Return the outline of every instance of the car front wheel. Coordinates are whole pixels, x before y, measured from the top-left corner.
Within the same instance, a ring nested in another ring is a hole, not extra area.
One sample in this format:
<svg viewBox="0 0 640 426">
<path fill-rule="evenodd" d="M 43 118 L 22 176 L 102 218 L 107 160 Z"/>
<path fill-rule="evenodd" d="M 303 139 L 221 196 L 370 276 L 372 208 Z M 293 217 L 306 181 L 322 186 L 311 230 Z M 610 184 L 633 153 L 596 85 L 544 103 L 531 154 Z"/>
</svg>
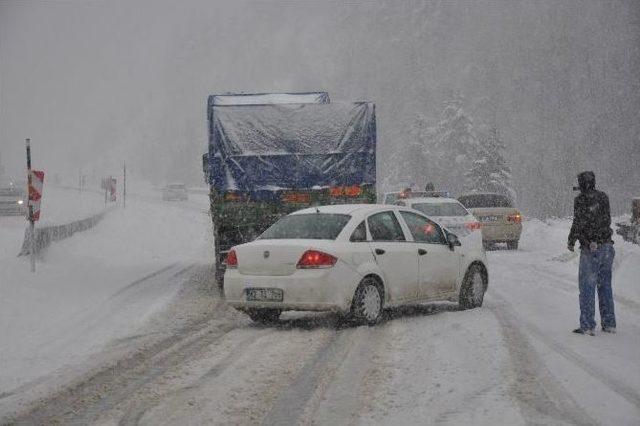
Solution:
<svg viewBox="0 0 640 426">
<path fill-rule="evenodd" d="M 471 309 L 482 306 L 484 295 L 487 287 L 486 276 L 481 266 L 477 265 L 472 265 L 468 270 L 462 284 L 459 296 L 459 305 L 461 309 Z"/>
<path fill-rule="evenodd" d="M 361 281 L 356 290 L 352 304 L 350 314 L 353 320 L 360 324 L 364 324 L 373 325 L 377 323 L 381 320 L 383 312 L 384 292 L 382 285 L 373 277 L 366 277 Z"/>
</svg>

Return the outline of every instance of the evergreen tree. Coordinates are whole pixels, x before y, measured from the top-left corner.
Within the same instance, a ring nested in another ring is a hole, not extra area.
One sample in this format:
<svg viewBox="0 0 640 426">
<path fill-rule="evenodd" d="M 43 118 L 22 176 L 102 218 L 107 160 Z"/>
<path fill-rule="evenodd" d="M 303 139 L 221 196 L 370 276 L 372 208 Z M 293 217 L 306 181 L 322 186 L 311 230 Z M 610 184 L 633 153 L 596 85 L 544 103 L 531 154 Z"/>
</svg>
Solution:
<svg viewBox="0 0 640 426">
<path fill-rule="evenodd" d="M 441 116 L 440 122 L 436 125 L 433 138 L 433 150 L 437 159 L 439 181 L 437 185 L 451 191 L 456 192 L 462 189 L 466 175 L 478 153 L 478 142 L 472 119 L 465 113 L 462 107 L 463 99 L 462 95 L 456 95 L 453 99 L 447 102 Z"/>
<path fill-rule="evenodd" d="M 473 163 L 471 168 L 466 174 L 465 189 L 473 191 L 494 192 L 503 194 L 515 199 L 515 192 L 511 186 L 511 171 L 503 155 L 505 146 L 496 127 L 491 127 L 486 134 L 482 134 L 479 140 L 478 154 Z"/>
</svg>

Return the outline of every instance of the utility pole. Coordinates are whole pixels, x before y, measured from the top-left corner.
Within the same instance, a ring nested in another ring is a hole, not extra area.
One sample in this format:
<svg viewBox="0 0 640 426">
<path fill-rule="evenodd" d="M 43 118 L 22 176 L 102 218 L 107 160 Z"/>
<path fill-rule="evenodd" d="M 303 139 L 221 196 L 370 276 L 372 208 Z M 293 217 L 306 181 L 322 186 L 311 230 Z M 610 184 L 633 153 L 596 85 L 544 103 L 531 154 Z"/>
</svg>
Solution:
<svg viewBox="0 0 640 426">
<path fill-rule="evenodd" d="M 30 200 L 30 194 L 28 194 L 28 218 L 30 230 L 30 250 L 31 270 L 32 274 L 36 272 L 35 252 L 35 223 L 33 213 L 33 206 Z M 31 157 L 30 138 L 26 138 L 26 143 L 27 164 L 28 180 L 28 191 L 31 191 L 32 186 Z"/>
</svg>

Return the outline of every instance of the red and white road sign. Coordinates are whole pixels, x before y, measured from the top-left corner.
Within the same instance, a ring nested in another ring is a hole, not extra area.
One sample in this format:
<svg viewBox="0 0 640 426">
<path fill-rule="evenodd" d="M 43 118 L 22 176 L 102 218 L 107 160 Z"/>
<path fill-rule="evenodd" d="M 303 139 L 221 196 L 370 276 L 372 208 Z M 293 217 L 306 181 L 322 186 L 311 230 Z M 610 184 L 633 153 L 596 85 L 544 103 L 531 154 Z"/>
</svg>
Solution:
<svg viewBox="0 0 640 426">
<path fill-rule="evenodd" d="M 28 204 L 27 208 L 31 215 L 30 220 L 34 221 L 38 221 L 40 216 L 40 204 L 42 196 L 43 185 L 44 175 L 43 171 L 30 170 L 30 175 L 28 193 Z"/>
</svg>

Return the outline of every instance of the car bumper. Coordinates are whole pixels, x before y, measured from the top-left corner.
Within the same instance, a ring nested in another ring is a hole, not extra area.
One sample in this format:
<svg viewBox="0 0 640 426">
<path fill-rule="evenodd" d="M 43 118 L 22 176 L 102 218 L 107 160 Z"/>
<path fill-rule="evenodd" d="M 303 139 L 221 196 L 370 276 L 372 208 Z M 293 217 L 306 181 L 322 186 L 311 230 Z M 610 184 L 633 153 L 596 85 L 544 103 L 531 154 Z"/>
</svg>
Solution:
<svg viewBox="0 0 640 426">
<path fill-rule="evenodd" d="M 482 223 L 482 237 L 484 242 L 498 242 L 519 241 L 522 231 L 522 224 L 513 224 L 491 225 Z"/>
<path fill-rule="evenodd" d="M 322 269 L 297 270 L 290 276 L 265 276 L 240 274 L 237 269 L 227 269 L 224 278 L 224 295 L 226 301 L 230 306 L 242 310 L 253 308 L 273 308 L 285 310 L 320 311 L 328 311 L 345 313 L 349 311 L 353 295 L 359 279 L 354 272 L 348 270 L 345 266 Z M 283 301 L 247 301 L 245 290 L 249 288 L 273 288 L 283 290 Z"/>
</svg>

